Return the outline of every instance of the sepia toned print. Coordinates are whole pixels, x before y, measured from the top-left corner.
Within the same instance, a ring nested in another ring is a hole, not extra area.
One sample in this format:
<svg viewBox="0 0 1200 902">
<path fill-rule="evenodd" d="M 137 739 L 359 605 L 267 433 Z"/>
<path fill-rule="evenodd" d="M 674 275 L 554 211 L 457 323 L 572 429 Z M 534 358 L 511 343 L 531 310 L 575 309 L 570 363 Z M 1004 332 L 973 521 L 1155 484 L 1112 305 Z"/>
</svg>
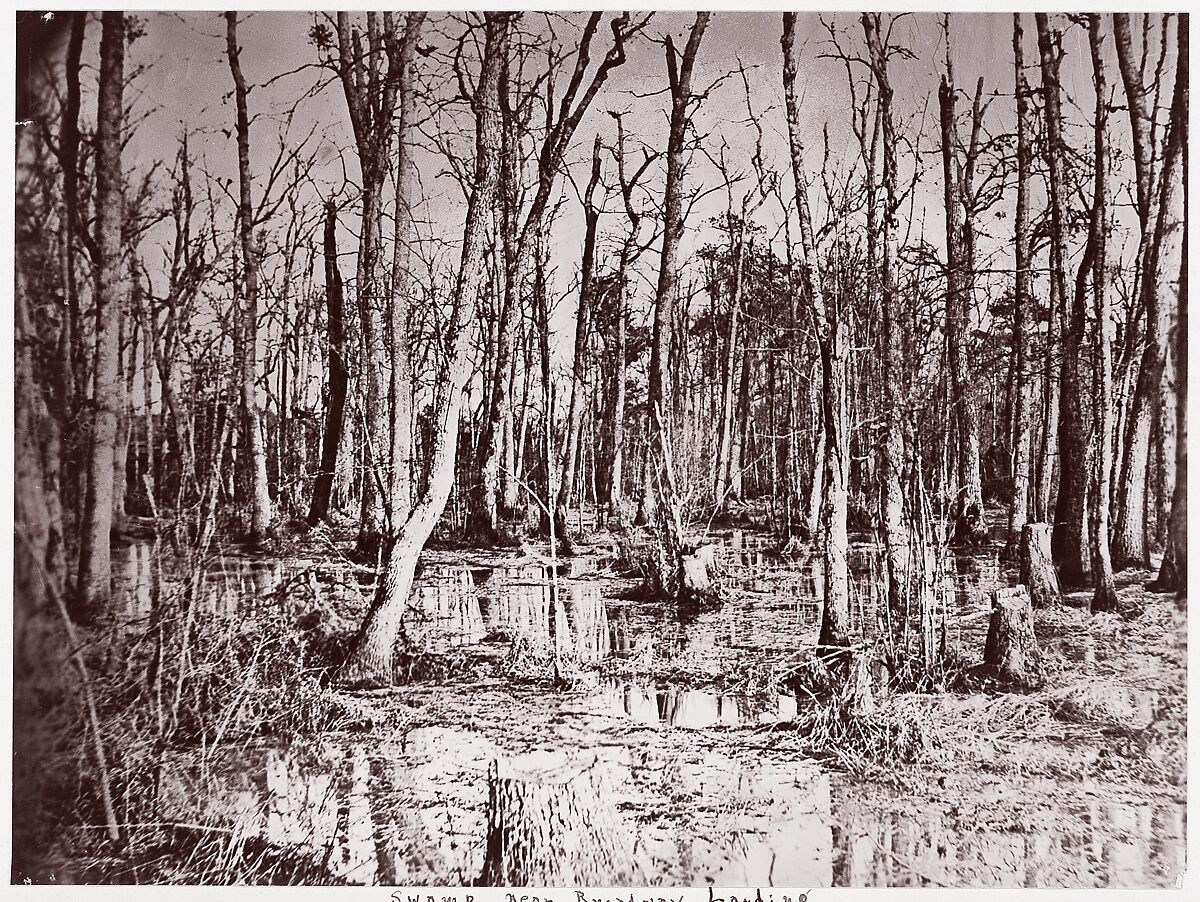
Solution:
<svg viewBox="0 0 1200 902">
<path fill-rule="evenodd" d="M 1185 874 L 1188 46 L 1189 15 L 1179 12 L 295 12 L 16 12 L 12 883 L 570 887 L 553 898 L 614 901 L 585 888 L 738 888 L 738 899 L 801 900 L 822 887 L 1177 887 Z"/>
</svg>

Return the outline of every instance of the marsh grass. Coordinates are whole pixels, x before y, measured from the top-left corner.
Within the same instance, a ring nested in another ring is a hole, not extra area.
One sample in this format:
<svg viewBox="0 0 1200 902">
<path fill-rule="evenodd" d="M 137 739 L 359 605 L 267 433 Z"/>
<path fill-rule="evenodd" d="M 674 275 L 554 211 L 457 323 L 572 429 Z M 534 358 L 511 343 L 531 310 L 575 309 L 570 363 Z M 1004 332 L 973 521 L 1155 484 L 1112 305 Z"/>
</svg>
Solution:
<svg viewBox="0 0 1200 902">
<path fill-rule="evenodd" d="M 201 763 L 218 747 L 363 727 L 371 722 L 353 698 L 330 689 L 329 679 L 351 637 L 350 625 L 333 611 L 308 580 L 290 580 L 266 597 L 246 601 L 250 614 L 216 612 L 207 608 L 203 570 L 197 568 L 157 594 L 150 618 L 139 622 L 115 621 L 94 629 L 81 640 L 107 754 L 103 771 L 112 787 L 120 835 L 116 843 L 91 826 L 103 822 L 100 794 L 101 772 L 95 758 L 68 741 L 43 765 L 50 778 L 45 789 L 55 815 L 57 839 L 39 870 L 43 873 L 67 872 L 54 860 L 70 860 L 89 882 L 147 882 L 148 875 L 179 882 L 277 882 L 301 866 L 296 856 L 236 838 L 217 823 L 198 825 L 192 834 L 160 821 L 159 788 L 167 756 L 180 752 L 197 756 Z M 83 724 L 63 735 L 85 736 Z"/>
</svg>

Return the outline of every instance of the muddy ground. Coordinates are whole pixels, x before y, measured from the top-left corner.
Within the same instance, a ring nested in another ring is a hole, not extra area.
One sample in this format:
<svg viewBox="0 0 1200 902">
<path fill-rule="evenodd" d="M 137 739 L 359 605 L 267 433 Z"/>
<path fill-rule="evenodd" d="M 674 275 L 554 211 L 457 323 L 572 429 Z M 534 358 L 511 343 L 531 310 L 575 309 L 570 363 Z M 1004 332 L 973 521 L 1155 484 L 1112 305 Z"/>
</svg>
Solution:
<svg viewBox="0 0 1200 902">
<path fill-rule="evenodd" d="M 1086 593 L 1068 595 L 1063 606 L 1035 612 L 1045 674 L 1044 688 L 1020 695 L 986 685 L 962 685 L 942 693 L 881 695 L 874 726 L 896 741 L 897 754 L 814 741 L 810 701 L 788 680 L 810 656 L 819 617 L 820 562 L 811 554 L 779 559 L 765 535 L 735 529 L 721 534 L 722 607 L 690 613 L 636 592 L 638 579 L 620 567 L 618 539 L 604 535 L 552 567 L 546 546 L 503 550 L 434 548 L 423 557 L 409 631 L 431 655 L 409 667 L 413 682 L 385 691 L 335 694 L 333 727 L 315 736 L 245 738 L 216 748 L 169 751 L 160 788 L 163 817 L 254 844 L 302 851 L 331 882 L 463 885 L 475 881 L 483 864 L 488 766 L 498 758 L 544 749 L 567 758 L 596 755 L 616 810 L 635 836 L 636 869 L 643 885 L 792 886 L 1170 886 L 1182 874 L 1186 791 L 1186 603 L 1143 591 L 1147 572 L 1120 574 L 1121 599 L 1140 616 L 1091 615 Z M 342 542 L 319 533 L 296 543 L 283 560 L 224 555 L 207 569 L 213 616 L 248 617 L 283 606 L 351 624 L 361 615 L 372 568 L 341 553 Z M 974 554 L 947 559 L 946 604 L 949 642 L 963 665 L 981 658 L 991 589 L 1014 582 L 994 543 Z M 127 614 L 135 622 L 163 589 L 149 546 L 135 545 L 122 553 Z M 876 632 L 874 546 L 859 541 L 852 550 L 854 628 L 868 645 Z M 172 879 L 172 864 L 165 858 L 154 879 Z"/>
</svg>

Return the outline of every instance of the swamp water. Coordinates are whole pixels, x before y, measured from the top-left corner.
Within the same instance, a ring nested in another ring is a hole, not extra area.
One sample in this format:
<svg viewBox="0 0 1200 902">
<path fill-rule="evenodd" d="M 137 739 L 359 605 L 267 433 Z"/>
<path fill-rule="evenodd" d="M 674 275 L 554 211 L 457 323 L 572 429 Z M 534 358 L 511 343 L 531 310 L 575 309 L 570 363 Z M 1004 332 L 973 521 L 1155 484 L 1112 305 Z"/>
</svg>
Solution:
<svg viewBox="0 0 1200 902">
<path fill-rule="evenodd" d="M 799 654 L 819 622 L 820 559 L 775 559 L 759 537 L 733 533 L 718 554 L 733 597 L 718 610 L 680 617 L 672 606 L 613 598 L 595 559 L 579 558 L 562 565 L 554 582 L 543 562 L 430 564 L 420 573 L 410 606 L 409 629 L 427 648 L 497 658 L 507 653 L 542 658 L 556 654 L 588 669 L 591 678 L 561 692 L 495 678 L 407 686 L 388 694 L 389 718 L 366 733 L 331 733 L 313 741 L 209 750 L 203 759 L 180 755 L 163 769 L 162 808 L 174 817 L 229 824 L 244 836 L 311 853 L 334 878 L 358 884 L 470 884 L 483 869 L 488 766 L 495 758 L 535 750 L 598 749 L 620 811 L 638 836 L 635 852 L 644 884 L 732 886 L 1152 886 L 1173 884 L 1183 865 L 1183 802 L 1115 800 L 1082 786 L 1063 810 L 1062 791 L 1007 777 L 932 793 L 927 805 L 868 786 L 772 746 L 772 731 L 797 716 L 794 696 L 654 681 L 642 666 L 716 673 L 733 658 L 786 660 Z M 205 572 L 198 597 L 211 617 L 243 617 L 293 596 L 295 586 L 357 605 L 370 584 L 334 564 L 279 563 L 225 557 Z M 947 560 L 946 600 L 949 639 L 970 651 L 982 649 L 990 589 L 1007 581 L 994 552 Z M 161 582 L 150 546 L 123 549 L 121 586 L 131 622 L 147 618 Z M 854 628 L 868 636 L 875 628 L 874 547 L 854 544 L 851 553 Z M 1095 664 L 1096 650 L 1087 643 L 1064 646 L 1067 656 Z"/>
</svg>

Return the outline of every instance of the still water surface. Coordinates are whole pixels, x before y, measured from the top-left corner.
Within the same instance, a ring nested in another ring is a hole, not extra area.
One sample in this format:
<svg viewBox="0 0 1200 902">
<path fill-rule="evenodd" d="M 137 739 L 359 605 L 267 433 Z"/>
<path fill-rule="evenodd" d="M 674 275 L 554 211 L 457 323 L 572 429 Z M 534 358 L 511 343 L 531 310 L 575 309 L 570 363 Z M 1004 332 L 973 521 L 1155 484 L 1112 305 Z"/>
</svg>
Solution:
<svg viewBox="0 0 1200 902">
<path fill-rule="evenodd" d="M 794 696 L 744 694 L 613 675 L 582 691 L 514 695 L 515 709 L 553 721 L 578 744 L 604 743 L 618 805 L 637 826 L 639 860 L 647 883 L 729 886 L 1151 886 L 1172 884 L 1182 864 L 1183 806 L 1121 803 L 1081 795 L 1070 813 L 1032 805 L 1017 824 L 966 819 L 956 805 L 932 805 L 921 812 L 873 793 L 863 798 L 847 785 L 832 793 L 829 775 L 811 762 L 735 757 L 693 738 L 789 722 L 797 715 Z M 378 742 L 338 734 L 302 747 L 219 750 L 201 763 L 182 757 L 165 771 L 164 810 L 220 818 L 272 843 L 308 849 L 322 859 L 331 873 L 354 884 L 469 884 L 482 868 L 488 764 L 508 752 L 503 734 L 427 725 Z M 818 629 L 821 564 L 818 555 L 786 560 L 770 556 L 760 538 L 733 533 L 720 549 L 725 580 L 739 592 L 719 610 L 682 618 L 660 605 L 630 602 L 608 596 L 592 561 L 578 561 L 553 581 L 543 563 L 427 567 L 414 588 L 408 629 L 431 649 L 493 653 L 519 642 L 529 654 L 564 656 L 584 665 L 645 655 L 702 668 L 736 653 L 796 652 Z M 287 604 L 297 586 L 332 597 L 370 591 L 363 578 L 332 568 L 225 557 L 205 570 L 196 597 L 213 617 L 245 617 L 269 606 Z M 981 646 L 990 589 L 1008 580 L 993 553 L 949 559 L 944 596 L 951 640 Z M 178 590 L 160 573 L 152 546 L 139 543 L 121 551 L 119 585 L 130 624 L 145 621 L 161 593 Z M 866 635 L 875 629 L 877 550 L 868 544 L 851 547 L 854 627 Z"/>
</svg>

